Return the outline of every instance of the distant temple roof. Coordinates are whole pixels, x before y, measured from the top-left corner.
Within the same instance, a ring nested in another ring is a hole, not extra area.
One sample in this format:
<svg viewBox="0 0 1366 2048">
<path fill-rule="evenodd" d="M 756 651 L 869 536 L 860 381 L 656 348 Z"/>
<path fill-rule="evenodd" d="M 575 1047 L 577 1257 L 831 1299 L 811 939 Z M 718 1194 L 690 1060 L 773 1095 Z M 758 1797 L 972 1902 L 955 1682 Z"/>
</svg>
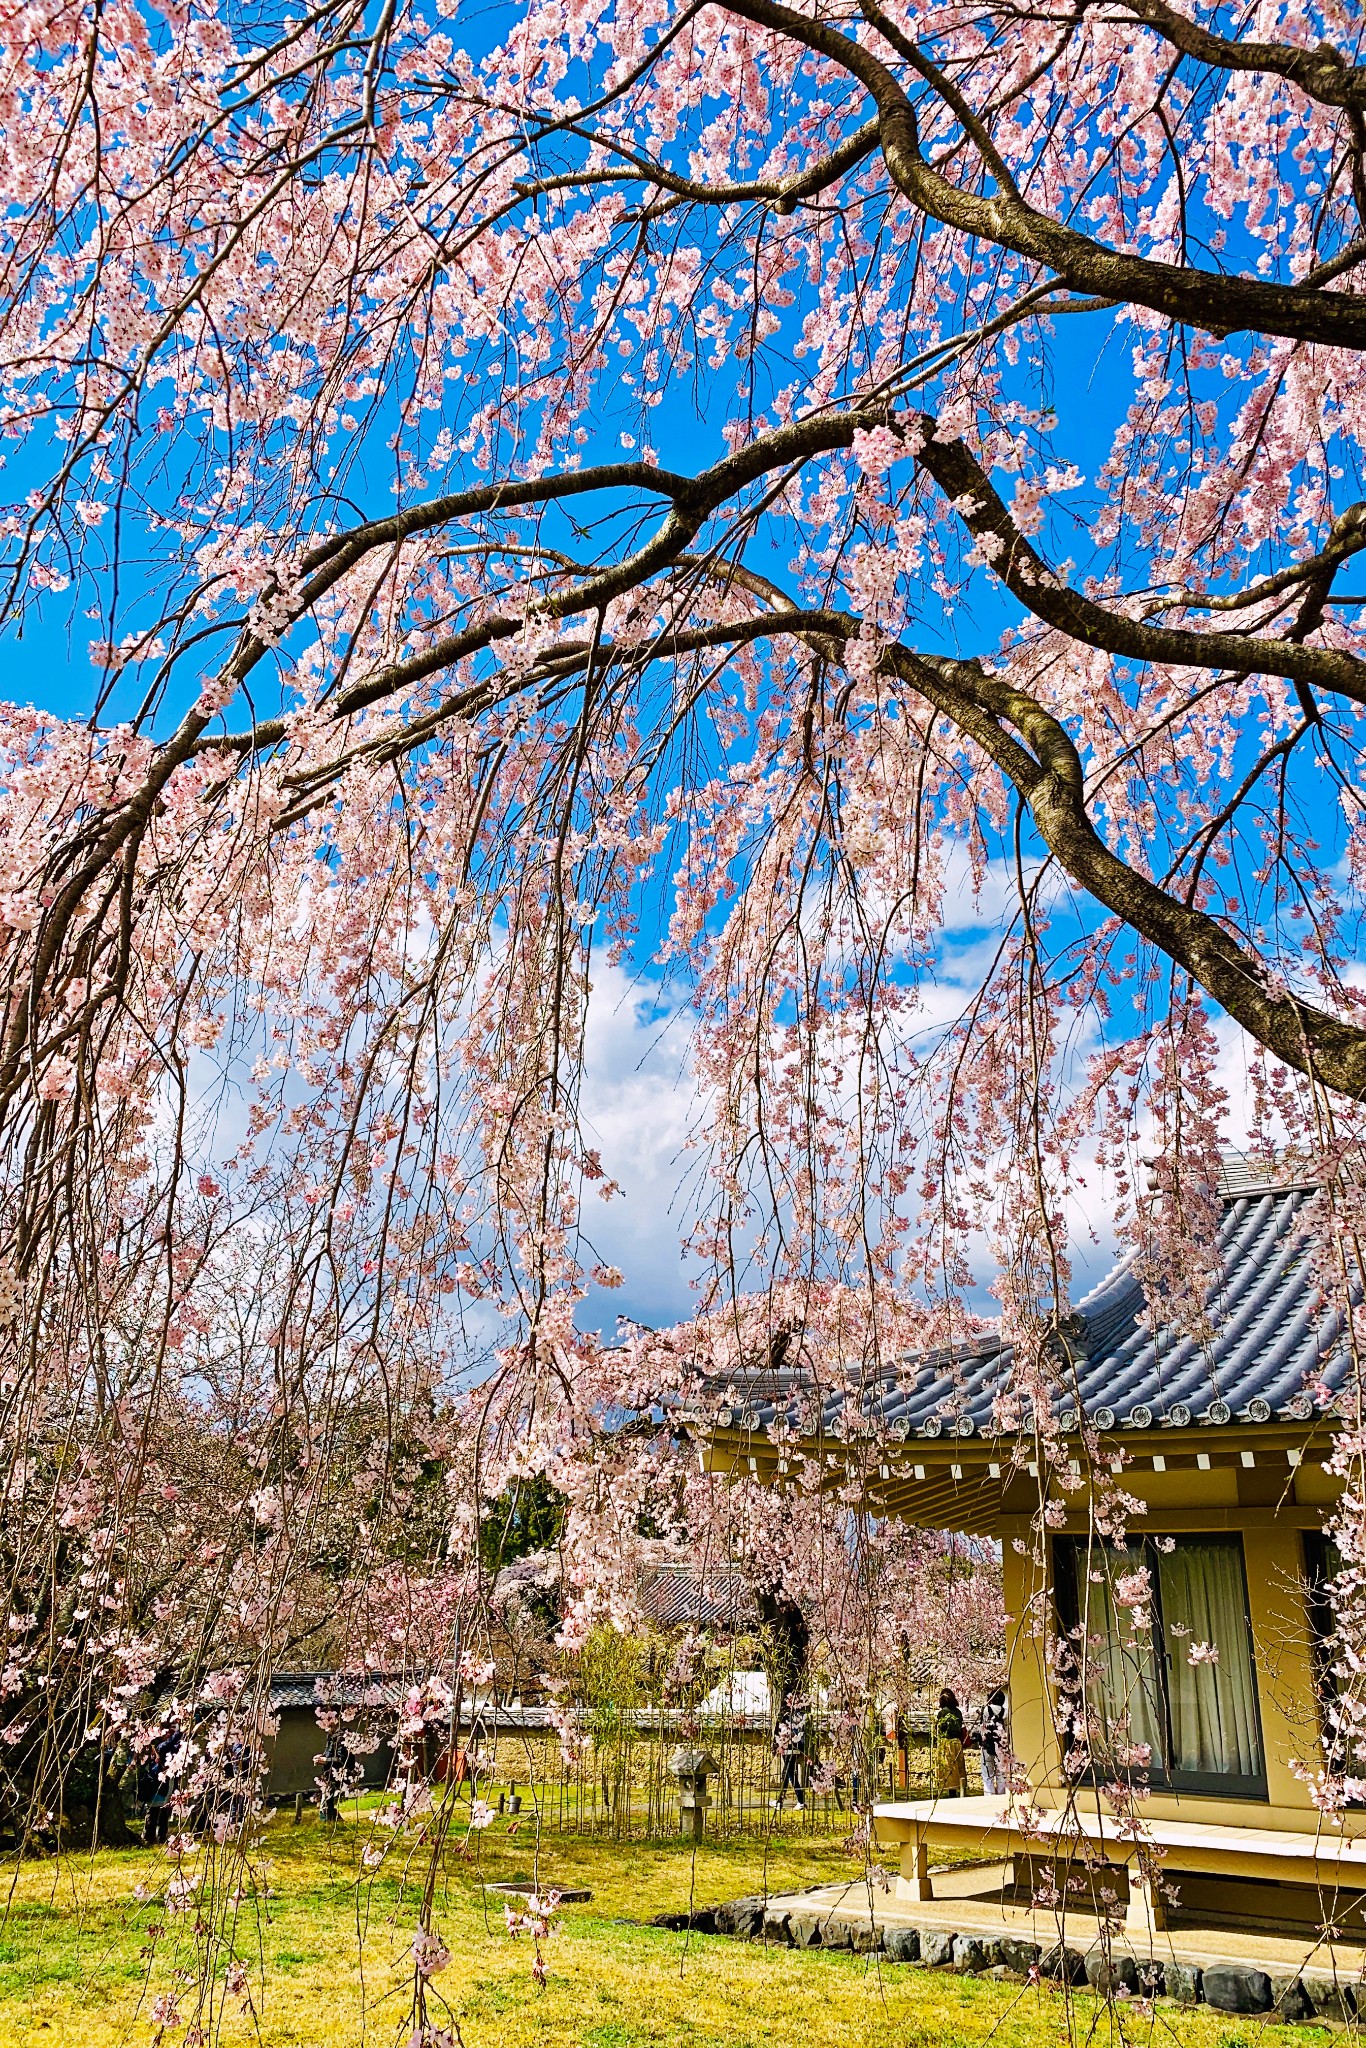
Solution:
<svg viewBox="0 0 1366 2048">
<path fill-rule="evenodd" d="M 758 1620 L 757 1606 L 744 1574 L 737 1566 L 724 1562 L 702 1567 L 653 1543 L 647 1545 L 637 1572 L 637 1593 L 643 1618 L 658 1627 L 686 1626 L 717 1627 L 732 1631 L 755 1626 Z M 560 1561 L 554 1552 L 537 1552 L 503 1567 L 496 1576 L 493 1590 L 496 1601 L 530 1589 L 541 1593 L 559 1589 Z"/>
<path fill-rule="evenodd" d="M 719 1626 L 730 1631 L 758 1624 L 756 1603 L 743 1573 L 737 1567 L 723 1564 L 701 1571 L 686 1563 L 677 1561 L 643 1567 L 640 1584 L 641 1608 L 647 1619 L 659 1626 Z"/>
<path fill-rule="evenodd" d="M 296 1672 L 276 1671 L 270 1681 L 271 1708 L 300 1707 L 340 1710 L 363 1707 L 392 1708 L 398 1705 L 406 1689 L 406 1680 L 395 1674 L 372 1674 L 321 1670 Z"/>
<path fill-rule="evenodd" d="M 1062 1395 L 1057 1404 L 1063 1427 L 1076 1427 L 1075 1396 L 1090 1421 L 1103 1429 L 1181 1428 L 1194 1424 L 1309 1422 L 1342 1387 L 1350 1364 L 1342 1311 L 1327 1307 L 1313 1277 L 1301 1217 L 1314 1184 L 1228 1160 L 1221 1183 L 1224 1211 L 1218 1237 L 1223 1273 L 1206 1298 L 1199 1334 L 1145 1320 L 1145 1296 L 1134 1259 L 1126 1259 L 1081 1301 L 1068 1333 L 1076 1395 Z M 989 1334 L 971 1345 L 907 1360 L 865 1403 L 894 1436 L 964 1438 L 1002 1433 L 996 1403 L 1009 1388 L 1010 1350 Z M 806 1374 L 760 1372 L 735 1383 L 744 1405 L 720 1411 L 721 1428 L 764 1431 L 773 1421 L 796 1416 L 814 1390 Z M 847 1399 L 838 1393 L 824 1401 L 820 1432 L 837 1438 L 847 1417 Z"/>
</svg>

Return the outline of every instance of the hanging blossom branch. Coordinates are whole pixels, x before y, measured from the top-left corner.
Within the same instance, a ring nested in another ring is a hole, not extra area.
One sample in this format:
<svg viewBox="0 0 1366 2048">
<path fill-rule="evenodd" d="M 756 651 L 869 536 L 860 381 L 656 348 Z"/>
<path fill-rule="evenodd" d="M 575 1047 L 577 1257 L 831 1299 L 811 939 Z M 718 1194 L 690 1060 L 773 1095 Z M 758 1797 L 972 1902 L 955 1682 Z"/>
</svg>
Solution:
<svg viewBox="0 0 1366 2048">
<path fill-rule="evenodd" d="M 1144 2 L 1052 20 L 874 4 L 839 24 L 766 0 L 667 11 L 510 4 L 471 52 L 454 17 L 321 6 L 275 31 L 240 14 L 151 21 L 59 0 L 0 39 L 10 107 L 0 162 L 0 432 L 24 451 L 1 521 L 6 625 L 63 626 L 93 660 L 91 717 L 7 706 L 1 716 L 0 1421 L 12 1470 L 0 1545 L 24 1644 L 7 1735 L 11 1810 L 47 1813 L 76 1756 L 104 1800 L 96 1717 L 141 1730 L 142 1695 L 240 1668 L 243 1730 L 256 1731 L 270 1660 L 348 1642 L 443 1667 L 487 1622 L 477 1535 L 491 1496 L 535 1473 L 563 1494 L 578 1627 L 630 1611 L 624 1570 L 645 1525 L 741 1546 L 788 1593 L 820 1569 L 843 1598 L 832 1531 L 871 1497 L 879 1444 L 839 1482 L 804 1472 L 800 1544 L 757 1497 L 684 1493 L 671 1417 L 707 1383 L 801 1344 L 853 1422 L 866 1385 L 912 1351 L 981 1338 L 966 1304 L 984 1232 L 1045 1473 L 1066 1453 L 1052 1416 L 1068 1375 L 1065 1206 L 1100 1155 L 1153 1289 L 1196 1320 L 1211 1278 L 1229 1019 L 1240 1029 L 1253 1131 L 1349 1190 L 1366 1075 L 1358 906 L 1366 878 L 1362 614 L 1363 104 L 1352 17 L 1326 0 L 1283 42 Z M 597 1219 L 617 1188 L 584 1109 L 602 981 L 660 972 L 690 1008 L 699 1192 L 683 1226 L 701 1278 L 704 1338 L 611 1345 L 584 1332 L 621 1277 Z M 852 1562 L 906 1591 L 925 1559 L 879 1534 Z M 419 2026 L 441 1941 L 430 1911 L 413 1962 Z M 1106 1536 L 1124 1527 L 1122 1476 L 1099 1507 Z"/>
<path fill-rule="evenodd" d="M 940 441 L 931 416 L 891 425 L 872 410 L 818 418 L 763 436 L 694 479 L 633 463 L 460 494 L 354 530 L 309 551 L 286 609 L 290 619 L 305 617 L 373 551 L 394 559 L 406 540 L 463 519 L 601 491 L 644 488 L 671 501 L 671 510 L 651 540 L 633 554 L 533 601 L 524 615 L 494 614 L 350 685 L 324 710 L 338 726 L 477 652 L 627 594 L 684 554 L 711 515 L 747 485 L 824 452 L 883 435 L 894 454 L 910 453 L 941 488 L 997 575 L 1034 615 L 1071 639 L 1152 663 L 1285 675 L 1316 719 L 1310 685 L 1366 702 L 1366 663 L 1352 653 L 1249 633 L 1156 626 L 1071 590 L 1023 536 L 979 463 L 960 440 Z M 1277 1057 L 1351 1096 L 1366 1088 L 1366 1033 L 1274 987 L 1280 978 L 1215 920 L 1186 906 L 1110 853 L 1087 814 L 1084 770 L 1066 728 L 1035 699 L 975 664 L 947 663 L 898 649 L 884 657 L 889 672 L 912 684 L 1007 773 L 1064 870 L 1177 962 Z M 210 710 L 198 707 L 153 759 L 144 786 L 104 821 L 100 836 L 39 920 L 30 1000 L 13 1009 L 4 1085 L 12 1094 L 29 1021 L 77 906 L 126 841 L 138 837 L 170 775 L 194 755 L 211 749 L 245 757 L 279 746 L 289 728 L 279 719 L 238 735 L 212 735 Z M 595 656 L 604 671 L 675 659 L 700 647 L 752 642 L 776 630 L 767 619 L 750 619 L 674 633 L 656 632 L 642 642 L 549 642 L 519 682 L 525 688 L 553 673 L 562 682 Z M 1366 544 L 1366 528 L 1354 506 L 1337 522 L 1328 549 L 1277 579 L 1277 590 L 1312 582 L 1324 602 L 1336 569 Z M 506 687 L 481 682 L 379 743 L 388 758 L 426 743 L 443 723 L 505 701 Z M 837 646 L 860 631 L 858 620 L 803 613 L 788 599 L 777 630 Z M 249 631 L 202 703 L 229 700 L 270 649 Z M 329 771 L 316 769 L 284 778 L 319 794 Z M 1002 721 L 1018 730 L 1033 755 L 1005 740 Z"/>
</svg>

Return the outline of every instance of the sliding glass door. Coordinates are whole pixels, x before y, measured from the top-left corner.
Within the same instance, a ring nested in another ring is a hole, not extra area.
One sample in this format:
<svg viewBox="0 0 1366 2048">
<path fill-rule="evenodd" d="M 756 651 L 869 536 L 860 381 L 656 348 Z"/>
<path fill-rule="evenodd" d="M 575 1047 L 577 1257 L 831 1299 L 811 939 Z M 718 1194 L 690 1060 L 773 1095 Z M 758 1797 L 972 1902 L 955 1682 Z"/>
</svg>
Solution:
<svg viewBox="0 0 1366 2048">
<path fill-rule="evenodd" d="M 1139 1539 L 1123 1549 L 1078 1537 L 1054 1540 L 1059 1617 L 1075 1664 L 1072 1747 L 1079 1766 L 1095 1779 L 1146 1777 L 1156 1787 L 1258 1798 L 1267 1793 L 1241 1538 L 1221 1535 Z"/>
</svg>

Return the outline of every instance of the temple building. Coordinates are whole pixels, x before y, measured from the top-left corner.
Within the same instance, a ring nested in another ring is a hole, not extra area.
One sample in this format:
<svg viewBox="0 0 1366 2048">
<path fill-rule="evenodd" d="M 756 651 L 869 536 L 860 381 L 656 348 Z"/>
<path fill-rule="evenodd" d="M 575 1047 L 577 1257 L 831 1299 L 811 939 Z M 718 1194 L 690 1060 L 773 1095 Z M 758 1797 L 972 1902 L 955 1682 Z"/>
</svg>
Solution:
<svg viewBox="0 0 1366 2048">
<path fill-rule="evenodd" d="M 1325 1530 L 1344 1483 L 1328 1466 L 1352 1380 L 1344 1319 L 1318 1295 L 1301 1219 L 1312 1187 L 1230 1166 L 1224 1175 L 1219 1271 L 1195 1333 L 1151 1318 L 1133 1264 L 1122 1264 L 1080 1303 L 1057 1411 L 1065 1454 L 1043 1465 L 999 1421 L 1012 1363 L 998 1340 L 908 1365 L 874 1395 L 878 1466 L 865 1472 L 872 1505 L 926 1527 L 974 1532 L 1001 1542 L 1008 1629 L 1011 1746 L 1020 1788 L 1014 1796 L 888 1801 L 875 1809 L 879 1840 L 900 1852 L 899 1900 L 932 1899 L 931 1860 L 964 1847 L 999 1855 L 1016 1898 L 1038 1894 L 1040 1867 L 1102 1866 L 1126 1905 L 1129 1933 L 1150 1936 L 1170 1923 L 1312 1928 L 1334 1920 L 1366 1940 L 1366 1811 L 1323 1817 L 1308 1782 L 1323 1764 L 1329 1581 L 1337 1559 Z M 793 1449 L 772 1426 L 797 1409 L 798 1390 L 769 1378 L 744 1389 L 745 1407 L 723 1411 L 708 1453 L 714 1469 L 746 1470 L 781 1485 Z M 799 1449 L 838 1468 L 854 1464 L 861 1431 L 835 1399 Z M 1094 1503 L 1112 1478 L 1134 1499 L 1122 1550 L 1098 1537 Z M 1140 1801 L 1142 1847 L 1108 1792 L 1136 1773 L 1148 1786 Z M 1140 1624 L 1115 1589 L 1146 1565 L 1151 1596 Z M 1091 1422 L 1100 1456 L 1090 1465 L 1078 1413 Z"/>
</svg>

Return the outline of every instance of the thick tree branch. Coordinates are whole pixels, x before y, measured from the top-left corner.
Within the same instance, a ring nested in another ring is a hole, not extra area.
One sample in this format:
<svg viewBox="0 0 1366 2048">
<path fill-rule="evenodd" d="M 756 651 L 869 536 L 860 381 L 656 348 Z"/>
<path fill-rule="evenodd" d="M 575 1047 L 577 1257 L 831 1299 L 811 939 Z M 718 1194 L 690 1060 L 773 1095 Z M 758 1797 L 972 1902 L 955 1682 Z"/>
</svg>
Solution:
<svg viewBox="0 0 1366 2048">
<path fill-rule="evenodd" d="M 778 214 L 791 214 L 802 200 L 818 195 L 869 156 L 879 145 L 880 124 L 875 116 L 824 157 L 787 178 L 711 184 L 682 177 L 606 136 L 591 136 L 595 145 L 621 157 L 639 177 L 692 203 L 726 205 L 757 201 L 768 202 Z M 540 179 L 519 180 L 514 189 L 523 198 L 578 187 L 623 183 L 632 173 L 603 169 L 553 174 Z"/>
<path fill-rule="evenodd" d="M 1026 805 L 1042 839 L 1067 874 L 1101 904 L 1182 967 L 1249 1035 L 1285 1064 L 1354 1099 L 1366 1099 L 1366 1030 L 1295 996 L 1282 977 L 1212 917 L 1125 863 L 1104 844 L 1089 814 L 1084 772 L 1077 749 L 1062 724 L 1007 677 L 989 674 L 978 662 L 923 655 L 894 644 L 883 651 L 882 667 L 910 685 L 996 762 Z M 807 614 L 802 625 L 825 641 L 853 638 L 859 623 L 834 613 Z M 797 622 L 784 619 L 780 630 L 795 631 Z"/>
<path fill-rule="evenodd" d="M 961 441 L 940 442 L 934 437 L 935 421 L 926 414 L 917 422 L 919 464 L 931 475 L 962 518 L 994 571 L 1032 615 L 1088 646 L 1140 661 L 1280 676 L 1299 685 L 1326 689 L 1360 704 L 1366 704 L 1366 662 L 1342 650 L 1308 647 L 1255 634 L 1158 626 L 1112 610 L 1064 584 L 1020 532 L 982 466 Z"/>
<path fill-rule="evenodd" d="M 1076 291 L 1147 307 L 1173 320 L 1216 335 L 1245 330 L 1351 349 L 1366 346 L 1366 298 L 1275 284 L 1154 261 L 1111 249 L 1040 211 L 1009 190 L 983 197 L 955 186 L 927 163 L 921 150 L 915 109 L 892 72 L 876 55 L 836 29 L 772 0 L 724 0 L 727 11 L 826 56 L 858 78 L 878 106 L 883 154 L 897 188 L 922 211 L 943 224 L 1045 265 Z"/>
<path fill-rule="evenodd" d="M 1357 501 L 1337 516 L 1327 543 L 1317 554 L 1265 578 L 1242 591 L 1225 594 L 1200 594 L 1182 590 L 1146 606 L 1148 616 L 1176 608 L 1212 611 L 1234 611 L 1250 609 L 1309 583 L 1324 582 L 1324 602 L 1332 577 L 1341 565 L 1366 548 L 1366 501 Z"/>
<path fill-rule="evenodd" d="M 1285 1064 L 1354 1099 L 1366 1098 L 1366 1030 L 1295 995 L 1277 969 L 1270 968 L 1219 921 L 1125 862 L 1106 845 L 1091 818 L 1082 759 L 1065 727 L 1028 692 L 974 660 L 958 660 L 891 645 L 881 650 L 880 667 L 916 691 L 1002 770 L 1027 808 L 1046 847 L 1073 881 L 1177 964 L 1253 1038 Z M 703 649 L 793 637 L 825 658 L 841 664 L 846 645 L 863 631 L 860 619 L 834 610 L 795 609 L 780 603 L 771 611 L 693 629 L 656 633 L 637 643 L 561 642 L 546 650 L 535 671 L 514 687 L 524 689 L 552 674 L 562 678 L 594 658 L 595 673 L 675 659 Z M 448 717 L 465 716 L 497 694 L 482 686 L 454 695 L 397 744 L 424 744 Z M 383 751 L 392 758 L 395 741 L 390 735 Z"/>
<path fill-rule="evenodd" d="M 1124 11 L 1135 20 L 1157 31 L 1172 47 L 1216 70 L 1282 77 L 1322 104 L 1346 108 L 1366 109 L 1366 67 L 1350 64 L 1335 47 L 1323 41 L 1311 48 L 1277 41 L 1250 39 L 1234 41 L 1215 35 L 1168 4 L 1168 0 L 1123 0 Z"/>
<path fill-rule="evenodd" d="M 318 545 L 303 557 L 307 576 L 294 593 L 291 608 L 299 618 L 369 553 L 480 512 L 513 510 L 606 489 L 642 488 L 672 499 L 672 508 L 651 539 L 629 556 L 529 605 L 523 613 L 496 613 L 366 677 L 336 698 L 332 715 L 341 720 L 522 631 L 530 618 L 568 618 L 620 597 L 679 560 L 708 517 L 744 488 L 815 456 L 851 447 L 854 434 L 885 419 L 885 405 L 815 414 L 760 435 L 693 478 L 639 464 L 611 465 L 447 496 L 386 519 L 369 522 Z M 279 718 L 230 735 L 210 735 L 204 720 L 190 744 L 192 751 L 222 750 L 247 755 L 278 744 L 287 735 L 288 723 Z M 241 682 L 269 650 L 258 636 L 246 634 L 224 673 Z"/>
</svg>

